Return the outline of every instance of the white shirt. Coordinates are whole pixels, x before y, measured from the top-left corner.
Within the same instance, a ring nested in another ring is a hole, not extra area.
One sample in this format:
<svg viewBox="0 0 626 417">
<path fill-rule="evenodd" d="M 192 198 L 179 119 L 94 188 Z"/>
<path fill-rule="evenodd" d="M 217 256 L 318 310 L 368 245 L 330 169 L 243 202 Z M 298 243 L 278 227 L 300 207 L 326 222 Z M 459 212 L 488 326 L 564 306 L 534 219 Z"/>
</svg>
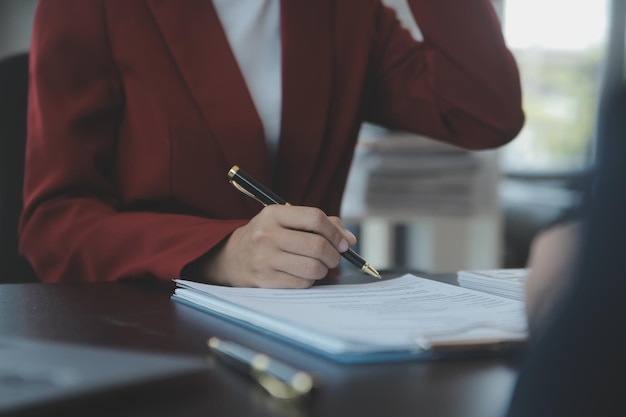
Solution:
<svg viewBox="0 0 626 417">
<path fill-rule="evenodd" d="M 266 140 L 272 161 L 277 151 L 280 134 L 282 99 L 282 88 L 280 18 L 280 0 L 212 0 L 257 111 L 263 125 Z"/>
</svg>

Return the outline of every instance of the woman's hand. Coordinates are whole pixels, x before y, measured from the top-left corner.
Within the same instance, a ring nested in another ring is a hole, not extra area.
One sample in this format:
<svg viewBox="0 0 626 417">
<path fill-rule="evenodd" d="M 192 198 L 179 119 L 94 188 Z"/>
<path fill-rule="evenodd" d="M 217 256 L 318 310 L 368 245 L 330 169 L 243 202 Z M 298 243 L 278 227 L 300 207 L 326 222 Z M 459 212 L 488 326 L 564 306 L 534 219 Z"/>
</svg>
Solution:
<svg viewBox="0 0 626 417">
<path fill-rule="evenodd" d="M 343 252 L 356 242 L 355 236 L 344 228 L 339 218 L 326 216 L 320 209 L 308 207 L 296 206 L 271 205 L 266 207 L 246 225 L 236 229 L 224 243 L 210 254 L 205 265 L 204 274 L 207 281 L 218 284 L 243 287 L 292 288 L 308 288 L 317 280 L 324 278 L 330 269 L 338 267 Z"/>
</svg>

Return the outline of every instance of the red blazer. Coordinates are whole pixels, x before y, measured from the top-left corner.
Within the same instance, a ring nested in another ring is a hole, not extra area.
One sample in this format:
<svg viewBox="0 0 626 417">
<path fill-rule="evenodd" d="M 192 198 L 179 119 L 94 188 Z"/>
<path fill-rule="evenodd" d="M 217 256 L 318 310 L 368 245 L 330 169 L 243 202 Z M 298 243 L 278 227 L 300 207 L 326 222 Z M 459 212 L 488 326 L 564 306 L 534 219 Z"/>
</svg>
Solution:
<svg viewBox="0 0 626 417">
<path fill-rule="evenodd" d="M 20 229 L 20 249 L 44 281 L 108 281 L 129 277 L 153 276 L 166 280 L 178 277 L 184 265 L 211 249 L 260 210 L 258 203 L 235 190 L 227 180 L 227 170 L 236 163 L 294 204 L 316 206 L 335 216 L 338 212 L 360 125 L 364 120 L 427 135 L 472 149 L 500 146 L 515 137 L 523 123 L 519 79 L 515 62 L 505 46 L 498 21 L 488 0 L 412 0 L 408 1 L 426 41 L 417 43 L 398 23 L 393 12 L 376 0 L 290 0 L 281 2 L 281 26 L 283 53 L 283 94 L 282 128 L 275 180 L 271 176 L 262 125 L 210 0 L 41 0 L 37 11 L 31 51 L 31 76 L 24 209 Z"/>
</svg>

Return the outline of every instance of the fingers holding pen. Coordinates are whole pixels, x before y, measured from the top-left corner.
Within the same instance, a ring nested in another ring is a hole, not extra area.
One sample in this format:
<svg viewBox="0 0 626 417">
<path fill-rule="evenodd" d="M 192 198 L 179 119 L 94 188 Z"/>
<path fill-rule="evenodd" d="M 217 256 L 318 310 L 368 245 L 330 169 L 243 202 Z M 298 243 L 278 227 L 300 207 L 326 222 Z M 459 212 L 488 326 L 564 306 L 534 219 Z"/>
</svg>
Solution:
<svg viewBox="0 0 626 417">
<path fill-rule="evenodd" d="M 321 236 L 333 246 L 339 253 L 343 253 L 352 245 L 357 242 L 355 236 L 345 228 L 338 217 L 332 216 L 328 216 L 321 210 L 317 208 L 301 206 L 269 206 L 265 209 L 276 210 L 280 224 L 286 228 L 308 232 Z"/>
<path fill-rule="evenodd" d="M 301 232 L 306 232 L 323 237 L 325 240 L 312 241 L 310 236 L 300 237 L 305 241 L 309 241 L 313 248 L 310 258 L 322 262 L 328 267 L 334 265 L 338 253 L 366 273 L 380 279 L 380 274 L 366 261 L 349 248 L 356 243 L 356 237 L 344 227 L 339 218 L 332 216 L 330 217 L 320 210 L 315 208 L 302 206 L 293 206 L 267 188 L 248 174 L 235 165 L 229 171 L 228 175 L 236 188 L 249 196 L 254 198 L 266 206 L 264 210 L 252 219 L 250 223 L 239 229 L 253 229 L 252 224 L 261 218 L 273 218 L 279 222 L 279 229 L 283 229 Z M 306 254 L 308 252 L 299 252 L 300 248 L 295 245 L 287 247 L 281 245 L 280 250 L 287 254 L 291 249 L 295 255 Z M 332 258 L 327 258 L 323 256 L 329 244 L 333 248 L 331 252 Z M 232 234 L 234 235 L 240 230 L 238 229 Z M 262 224 L 266 221 L 258 221 Z"/>
<path fill-rule="evenodd" d="M 309 207 L 272 205 L 266 207 L 246 225 L 236 229 L 210 260 L 207 275 L 209 279 L 226 285 L 245 286 L 300 288 L 312 285 L 314 281 L 325 277 L 329 270 L 339 266 L 342 253 L 356 240 L 353 235 L 342 226 L 338 218 L 329 218 L 321 210 Z"/>
<path fill-rule="evenodd" d="M 348 249 L 350 244 L 355 241 L 355 237 L 342 226 L 337 218 L 332 219 L 328 217 L 319 209 L 310 207 L 270 205 L 264 208 L 248 225 L 248 239 L 252 246 L 263 252 L 265 257 L 258 260 L 267 265 L 269 271 L 279 271 L 294 277 L 309 280 L 316 280 L 324 278 L 330 269 L 336 268 L 339 264 L 341 259 L 340 253 Z"/>
<path fill-rule="evenodd" d="M 333 216 L 329 216 L 328 218 L 343 235 L 349 244 L 349 246 L 353 246 L 357 241 L 357 239 L 354 234 L 344 227 L 343 223 L 339 217 Z"/>
</svg>

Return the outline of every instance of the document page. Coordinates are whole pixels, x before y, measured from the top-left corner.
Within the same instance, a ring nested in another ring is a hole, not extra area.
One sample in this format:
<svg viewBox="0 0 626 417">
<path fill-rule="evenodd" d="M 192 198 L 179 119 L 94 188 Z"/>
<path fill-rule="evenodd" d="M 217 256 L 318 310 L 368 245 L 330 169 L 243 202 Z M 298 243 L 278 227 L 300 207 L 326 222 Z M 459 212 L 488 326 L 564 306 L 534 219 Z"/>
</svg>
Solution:
<svg viewBox="0 0 626 417">
<path fill-rule="evenodd" d="M 525 300 L 525 287 L 528 276 L 530 272 L 530 268 L 510 268 L 508 269 L 478 270 L 462 270 L 457 272 L 458 282 L 460 286 L 490 293 L 519 300 Z"/>
<path fill-rule="evenodd" d="M 407 274 L 399 278 L 372 283 L 318 286 L 307 289 L 269 289 L 224 287 L 179 280 L 174 296 L 200 306 L 217 314 L 227 316 L 332 353 L 389 351 L 417 349 L 419 340 L 464 340 L 487 339 L 524 340 L 527 335 L 527 325 L 523 302 L 496 296 Z"/>
</svg>

